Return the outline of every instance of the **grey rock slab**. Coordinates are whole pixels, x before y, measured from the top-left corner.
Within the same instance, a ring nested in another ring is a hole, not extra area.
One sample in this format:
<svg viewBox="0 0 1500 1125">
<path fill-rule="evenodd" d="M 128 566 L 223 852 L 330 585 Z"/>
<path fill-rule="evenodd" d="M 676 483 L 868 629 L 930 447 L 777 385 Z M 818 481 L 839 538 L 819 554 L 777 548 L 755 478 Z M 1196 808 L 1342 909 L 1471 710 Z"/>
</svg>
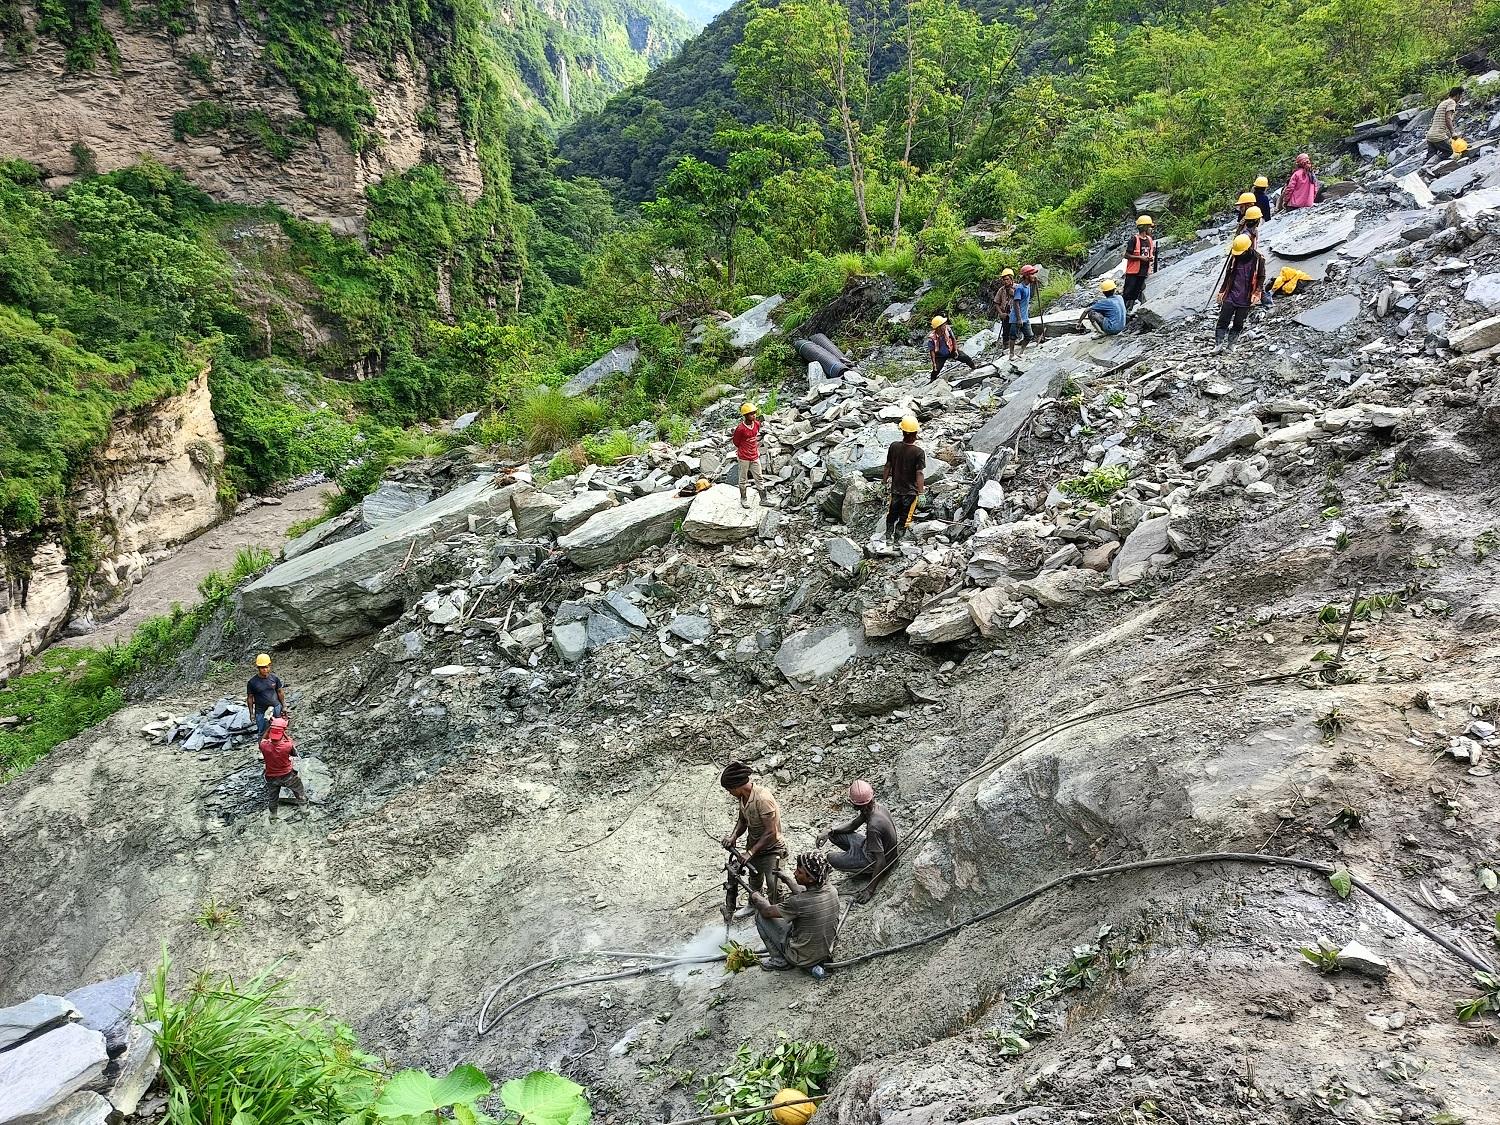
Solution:
<svg viewBox="0 0 1500 1125">
<path fill-rule="evenodd" d="M 970 449 L 991 454 L 1011 442 L 1039 400 L 1057 392 L 1068 377 L 1088 362 L 1080 359 L 1079 352 L 1092 343 L 1088 338 L 1080 337 L 1068 341 L 1054 353 L 1040 356 L 1006 388 L 1008 401 L 970 437 Z"/>
<path fill-rule="evenodd" d="M 1462 354 L 1477 352 L 1500 344 L 1500 316 L 1496 316 L 1457 328 L 1448 334 L 1448 344 L 1454 350 Z"/>
<path fill-rule="evenodd" d="M 153 1032 L 160 1030 L 161 1024 L 154 1022 L 146 1025 L 137 1025 L 130 1029 L 126 1051 L 118 1063 L 118 1070 L 105 1096 L 118 1112 L 127 1117 L 134 1114 L 142 1097 L 151 1086 L 160 1068 L 160 1059 Z"/>
<path fill-rule="evenodd" d="M 922 611 L 906 628 L 907 639 L 914 644 L 937 644 L 954 642 L 975 634 L 979 629 L 969 610 L 968 606 L 962 599 L 952 598 Z"/>
<path fill-rule="evenodd" d="M 540 490 L 526 486 L 518 486 L 510 495 L 510 508 L 518 536 L 529 539 L 546 535 L 551 529 L 554 515 L 562 507 L 563 501 Z"/>
<path fill-rule="evenodd" d="M 241 609 L 255 621 L 270 646 L 281 646 L 301 637 L 332 646 L 375 631 L 399 616 L 404 605 L 405 587 L 396 573 L 411 549 L 431 544 L 467 528 L 470 515 L 493 515 L 505 510 L 511 490 L 484 479 L 457 488 L 418 509 L 351 538 L 317 548 L 276 566 L 241 591 Z"/>
<path fill-rule="evenodd" d="M 617 589 L 609 592 L 606 596 L 605 601 L 609 608 L 624 623 L 634 628 L 641 629 L 648 627 L 649 621 L 645 614 L 621 591 Z"/>
<path fill-rule="evenodd" d="M 405 515 L 421 507 L 432 499 L 432 489 L 429 485 L 395 482 L 384 482 L 361 502 L 361 516 L 366 526 L 373 528 Z"/>
<path fill-rule="evenodd" d="M 1102 584 L 1104 576 L 1090 569 L 1069 569 L 1044 572 L 1035 578 L 1019 583 L 1017 589 L 1021 596 L 1030 597 L 1046 608 L 1065 608 L 1081 604 L 1084 599 Z"/>
<path fill-rule="evenodd" d="M 284 544 L 282 548 L 282 560 L 289 560 L 309 552 L 333 538 L 351 526 L 360 517 L 357 512 L 351 511 L 324 521 Z"/>
<path fill-rule="evenodd" d="M 31 1125 L 75 1092 L 94 1085 L 103 1077 L 108 1061 L 104 1035 L 75 1023 L 69 1023 L 29 1039 L 0 1054 L 0 1122 L 4 1125 Z"/>
<path fill-rule="evenodd" d="M 588 632 L 585 624 L 579 621 L 575 621 L 553 626 L 552 635 L 552 645 L 559 658 L 565 663 L 575 663 L 583 657 L 587 651 Z"/>
<path fill-rule="evenodd" d="M 802 630 L 786 637 L 774 658 L 778 668 L 791 683 L 801 688 L 825 681 L 838 673 L 862 650 L 861 631 L 852 627 L 831 625 Z"/>
<path fill-rule="evenodd" d="M 112 1057 L 125 1047 L 128 1033 L 137 1010 L 142 974 L 136 971 L 78 988 L 66 994 L 65 998 L 79 1011 L 82 1024 L 105 1035 L 108 1052 Z"/>
<path fill-rule="evenodd" d="M 1490 312 L 1500 312 L 1500 273 L 1489 273 L 1475 278 L 1467 286 L 1464 293 L 1464 300 L 1480 305 Z"/>
<path fill-rule="evenodd" d="M 1183 466 L 1190 469 L 1219 459 L 1237 450 L 1251 447 L 1265 435 L 1261 421 L 1253 417 L 1242 417 L 1231 420 L 1215 434 L 1204 441 L 1184 458 Z"/>
<path fill-rule="evenodd" d="M 829 559 L 835 569 L 849 576 L 858 575 L 864 562 L 864 549 L 857 543 L 848 537 L 840 536 L 829 539 L 826 545 Z"/>
<path fill-rule="evenodd" d="M 563 394 L 569 397 L 577 397 L 612 375 L 631 371 L 639 360 L 640 350 L 637 341 L 631 340 L 616 347 L 571 377 L 563 388 Z"/>
<path fill-rule="evenodd" d="M 825 459 L 825 464 L 833 478 L 841 484 L 856 474 L 871 478 L 882 476 L 889 445 L 901 439 L 901 432 L 895 423 L 888 423 L 862 430 L 853 437 L 837 446 Z"/>
<path fill-rule="evenodd" d="M 1336 959 L 1339 969 L 1377 978 L 1385 978 L 1389 973 L 1390 967 L 1388 961 L 1359 941 L 1351 941 L 1341 948 Z"/>
<path fill-rule="evenodd" d="M 713 632 L 713 626 L 709 619 L 699 615 L 677 614 L 667 626 L 668 632 L 680 639 L 689 643 L 705 641 Z"/>
<path fill-rule="evenodd" d="M 694 498 L 677 496 L 673 490 L 651 494 L 596 514 L 574 530 L 559 538 L 558 543 L 572 563 L 584 569 L 608 566 L 636 557 L 651 546 L 667 541 L 678 523 L 686 514 Z"/>
<path fill-rule="evenodd" d="M 1360 212 L 1352 208 L 1333 208 L 1318 206 L 1285 213 L 1267 221 L 1262 228 L 1261 240 L 1280 257 L 1291 259 L 1303 258 L 1329 250 L 1346 241 L 1355 232 Z"/>
<path fill-rule="evenodd" d="M 1321 303 L 1298 313 L 1295 317 L 1296 322 L 1317 331 L 1328 333 L 1336 332 L 1352 323 L 1359 315 L 1361 304 L 1359 296 L 1348 294 Z"/>
<path fill-rule="evenodd" d="M 1148 328 L 1158 328 L 1186 319 L 1208 308 L 1218 276 L 1226 259 L 1226 251 L 1223 245 L 1212 245 L 1165 267 L 1148 279 L 1143 302 L 1135 310 L 1132 315 Z"/>
<path fill-rule="evenodd" d="M 39 1032 L 60 1026 L 70 1021 L 78 1019 L 80 1015 L 75 1005 L 63 997 L 43 993 L 18 1004 L 0 1009 L 0 1051 L 5 1049 Z"/>
<path fill-rule="evenodd" d="M 739 541 L 754 536 L 758 528 L 760 516 L 758 496 L 752 489 L 748 492 L 749 508 L 742 505 L 738 489 L 726 484 L 716 484 L 692 497 L 682 525 L 683 536 L 699 544 L 714 545 Z"/>
<path fill-rule="evenodd" d="M 607 646 L 632 640 L 637 634 L 632 628 L 611 614 L 596 612 L 591 614 L 585 622 L 586 644 L 587 650 L 591 652 Z"/>
<path fill-rule="evenodd" d="M 561 536 L 576 529 L 594 515 L 615 506 L 616 501 L 612 493 L 601 490 L 588 490 L 565 502 L 552 513 L 551 529 L 554 535 Z"/>
<path fill-rule="evenodd" d="M 727 321 L 723 327 L 729 333 L 731 345 L 737 350 L 743 351 L 752 348 L 775 330 L 769 319 L 771 314 L 785 302 L 785 298 L 778 294 L 766 298 L 747 311 Z"/>
<path fill-rule="evenodd" d="M 115 1111 L 111 1103 L 99 1094 L 90 1090 L 81 1090 L 70 1095 L 37 1120 L 36 1125 L 105 1125 Z"/>
<path fill-rule="evenodd" d="M 1169 516 L 1157 516 L 1142 521 L 1128 535 L 1114 561 L 1112 568 L 1112 577 L 1122 586 L 1134 585 L 1144 577 L 1153 556 L 1166 552 L 1168 541 Z"/>
</svg>

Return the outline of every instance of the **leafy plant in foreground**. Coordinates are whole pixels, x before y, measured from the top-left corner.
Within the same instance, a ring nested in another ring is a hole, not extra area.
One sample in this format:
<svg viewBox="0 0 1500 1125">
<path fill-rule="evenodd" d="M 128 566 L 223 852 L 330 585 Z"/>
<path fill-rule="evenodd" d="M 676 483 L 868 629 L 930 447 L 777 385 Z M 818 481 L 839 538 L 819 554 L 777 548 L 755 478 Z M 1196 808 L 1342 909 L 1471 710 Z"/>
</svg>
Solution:
<svg viewBox="0 0 1500 1125">
<path fill-rule="evenodd" d="M 734 1064 L 715 1076 L 705 1077 L 694 1097 L 704 1113 L 721 1114 L 768 1104 L 779 1090 L 790 1087 L 808 1095 L 820 1092 L 837 1062 L 836 1053 L 824 1044 L 783 1039 L 773 1049 L 757 1055 L 748 1043 L 740 1045 Z M 759 1125 L 770 1120 L 769 1112 L 728 1118 L 729 1125 Z"/>
</svg>

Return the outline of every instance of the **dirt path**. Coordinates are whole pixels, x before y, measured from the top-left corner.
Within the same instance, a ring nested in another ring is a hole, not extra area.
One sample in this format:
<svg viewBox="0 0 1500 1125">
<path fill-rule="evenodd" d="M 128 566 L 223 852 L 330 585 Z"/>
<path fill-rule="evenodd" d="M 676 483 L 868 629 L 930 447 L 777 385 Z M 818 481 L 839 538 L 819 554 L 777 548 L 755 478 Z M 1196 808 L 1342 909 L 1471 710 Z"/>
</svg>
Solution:
<svg viewBox="0 0 1500 1125">
<path fill-rule="evenodd" d="M 337 490 L 335 485 L 329 484 L 293 491 L 276 504 L 262 504 L 230 518 L 189 542 L 174 554 L 152 565 L 141 583 L 133 590 L 129 607 L 121 616 L 102 624 L 88 636 L 59 639 L 57 645 L 79 647 L 102 647 L 128 638 L 137 626 L 148 619 L 169 613 L 174 604 L 191 605 L 198 601 L 197 584 L 212 571 L 229 569 L 239 549 L 258 546 L 274 552 L 284 543 L 288 527 L 322 512 L 324 498 Z"/>
</svg>

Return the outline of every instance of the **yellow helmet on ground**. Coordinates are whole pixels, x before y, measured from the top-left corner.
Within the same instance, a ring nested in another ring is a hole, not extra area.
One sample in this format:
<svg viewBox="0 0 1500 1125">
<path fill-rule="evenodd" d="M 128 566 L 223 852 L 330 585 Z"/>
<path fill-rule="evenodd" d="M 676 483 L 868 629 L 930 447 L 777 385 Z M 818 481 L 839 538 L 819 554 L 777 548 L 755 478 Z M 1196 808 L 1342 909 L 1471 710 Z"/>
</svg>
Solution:
<svg viewBox="0 0 1500 1125">
<path fill-rule="evenodd" d="M 700 477 L 695 482 L 694 487 L 696 491 L 701 492 L 706 490 L 711 487 L 710 482 L 705 478 Z"/>
<path fill-rule="evenodd" d="M 1136 223 L 1137 227 L 1148 226 L 1153 226 L 1154 224 L 1153 218 L 1148 214 L 1144 214 L 1137 217 Z"/>
<path fill-rule="evenodd" d="M 272 663 L 270 655 L 261 652 L 256 658 L 255 663 L 256 667 L 269 667 Z"/>
<path fill-rule="evenodd" d="M 1467 141 L 1462 138 L 1455 137 L 1451 143 L 1452 151 L 1454 156 L 1461 155 L 1467 151 L 1470 146 Z"/>
<path fill-rule="evenodd" d="M 754 413 L 756 413 L 757 409 L 753 403 L 747 402 L 740 407 L 741 416 L 745 416 Z"/>
<path fill-rule="evenodd" d="M 1239 255 L 1250 249 L 1252 241 L 1249 235 L 1245 234 L 1240 234 L 1233 240 L 1231 249 L 1234 255 Z"/>
<path fill-rule="evenodd" d="M 1263 219 L 1263 211 L 1257 206 L 1251 206 L 1245 211 L 1244 219 L 1248 221 L 1254 221 Z"/>
<path fill-rule="evenodd" d="M 933 329 L 939 328 L 946 323 L 946 318 L 940 315 L 935 315 L 931 320 L 930 324 Z"/>
<path fill-rule="evenodd" d="M 1270 188 L 1269 181 L 1267 176 L 1263 175 L 1256 176 L 1254 183 L 1254 187 L 1264 189 Z"/>
<path fill-rule="evenodd" d="M 1117 287 L 1116 283 L 1113 279 L 1105 278 L 1100 284 L 1100 290 L 1104 293 L 1111 293 L 1115 291 Z"/>
<path fill-rule="evenodd" d="M 1257 199 L 1253 192 L 1245 191 L 1240 194 L 1237 200 L 1237 205 L 1252 205 L 1256 203 Z"/>
<path fill-rule="evenodd" d="M 791 1088 L 784 1088 L 777 1093 L 773 1099 L 772 1117 L 778 1125 L 806 1125 L 816 1111 L 816 1105 L 807 1099 L 808 1095 L 799 1090 Z"/>
<path fill-rule="evenodd" d="M 918 421 L 914 416 L 908 415 L 901 419 L 899 426 L 900 430 L 905 433 L 918 433 L 919 425 Z"/>
</svg>

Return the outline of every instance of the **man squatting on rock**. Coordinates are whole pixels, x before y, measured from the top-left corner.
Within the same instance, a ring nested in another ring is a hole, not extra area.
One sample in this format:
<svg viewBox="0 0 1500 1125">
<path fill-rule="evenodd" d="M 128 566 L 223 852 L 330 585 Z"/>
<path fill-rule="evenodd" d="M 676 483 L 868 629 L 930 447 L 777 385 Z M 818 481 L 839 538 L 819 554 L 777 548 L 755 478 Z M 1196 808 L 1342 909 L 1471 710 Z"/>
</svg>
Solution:
<svg viewBox="0 0 1500 1125">
<path fill-rule="evenodd" d="M 794 876 L 798 889 L 775 905 L 763 894 L 752 894 L 751 903 L 756 912 L 756 928 L 770 955 L 762 965 L 764 969 L 773 970 L 793 967 L 805 969 L 818 980 L 826 976 L 822 965 L 833 956 L 841 910 L 838 893 L 828 880 L 831 870 L 828 860 L 818 852 L 797 855 Z"/>
</svg>

